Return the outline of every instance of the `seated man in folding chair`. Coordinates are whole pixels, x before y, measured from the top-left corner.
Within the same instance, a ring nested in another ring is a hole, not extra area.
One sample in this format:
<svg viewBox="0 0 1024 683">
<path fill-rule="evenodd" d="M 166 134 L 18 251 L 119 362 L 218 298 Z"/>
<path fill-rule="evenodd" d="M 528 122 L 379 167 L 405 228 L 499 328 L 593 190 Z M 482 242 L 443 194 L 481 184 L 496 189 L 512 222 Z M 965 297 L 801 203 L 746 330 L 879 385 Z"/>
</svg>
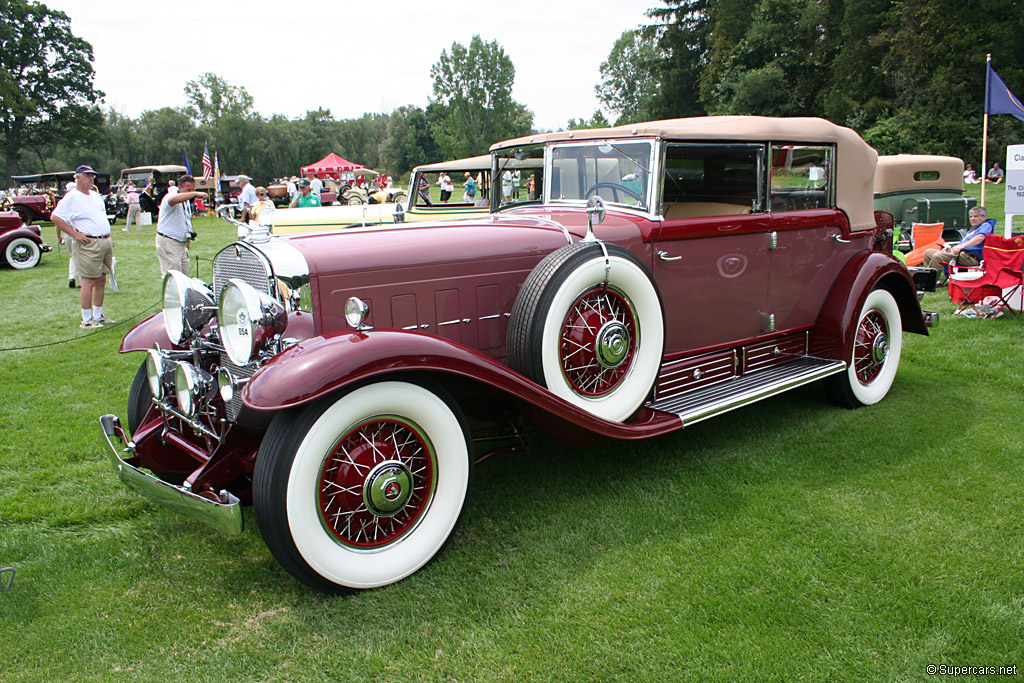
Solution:
<svg viewBox="0 0 1024 683">
<path fill-rule="evenodd" d="M 954 265 L 971 266 L 977 266 L 981 263 L 984 243 L 987 235 L 993 233 L 996 225 L 995 219 L 987 219 L 987 210 L 983 207 L 978 206 L 969 210 L 969 221 L 972 228 L 958 244 L 952 247 L 947 245 L 940 249 L 930 249 L 925 252 L 923 266 L 938 271 L 939 285 L 945 285 L 947 277 L 944 267 L 952 261 Z"/>
</svg>

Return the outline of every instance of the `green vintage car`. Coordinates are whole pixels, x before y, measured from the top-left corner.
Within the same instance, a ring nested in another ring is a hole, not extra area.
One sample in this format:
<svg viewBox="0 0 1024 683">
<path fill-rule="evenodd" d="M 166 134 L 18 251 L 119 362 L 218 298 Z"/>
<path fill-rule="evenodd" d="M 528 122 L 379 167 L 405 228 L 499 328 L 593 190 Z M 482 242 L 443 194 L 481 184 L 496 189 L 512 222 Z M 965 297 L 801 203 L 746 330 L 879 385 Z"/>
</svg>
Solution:
<svg viewBox="0 0 1024 683">
<path fill-rule="evenodd" d="M 387 223 L 453 219 L 483 215 L 489 212 L 488 195 L 491 159 L 489 155 L 468 158 L 416 167 L 413 171 L 410 186 L 403 204 L 387 203 L 308 208 L 280 209 L 273 213 L 271 233 L 275 235 L 326 231 Z M 449 202 L 441 205 L 428 194 L 417 191 L 424 182 L 427 188 L 435 186 L 441 173 L 447 173 L 456 187 Z M 463 196 L 463 182 L 467 171 L 478 184 L 474 201 L 467 202 Z"/>
<path fill-rule="evenodd" d="M 974 197 L 964 196 L 964 162 L 959 158 L 947 156 L 900 154 L 879 157 L 874 180 L 874 205 L 876 210 L 888 211 L 893 214 L 898 237 L 897 248 L 909 252 L 911 227 L 913 223 L 945 223 L 943 238 L 950 243 L 958 242 L 970 227 L 967 213 L 978 203 Z"/>
</svg>

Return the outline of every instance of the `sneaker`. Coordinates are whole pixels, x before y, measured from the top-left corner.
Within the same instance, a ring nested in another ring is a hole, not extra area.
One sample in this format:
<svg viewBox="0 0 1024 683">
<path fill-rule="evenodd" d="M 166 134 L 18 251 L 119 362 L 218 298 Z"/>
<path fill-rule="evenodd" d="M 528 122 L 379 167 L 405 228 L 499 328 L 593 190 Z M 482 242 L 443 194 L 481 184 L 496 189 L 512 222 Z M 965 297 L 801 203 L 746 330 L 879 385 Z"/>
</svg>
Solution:
<svg viewBox="0 0 1024 683">
<path fill-rule="evenodd" d="M 101 326 L 104 324 L 114 324 L 116 321 L 107 317 L 104 313 L 98 318 L 92 318 L 93 322 L 98 322 Z"/>
<path fill-rule="evenodd" d="M 91 318 L 89 320 L 81 322 L 79 327 L 82 329 L 87 329 L 102 328 L 104 324 L 98 320 L 99 319 Z"/>
<path fill-rule="evenodd" d="M 122 229 L 122 231 L 127 232 L 128 230 L 128 228 L 126 227 Z"/>
</svg>

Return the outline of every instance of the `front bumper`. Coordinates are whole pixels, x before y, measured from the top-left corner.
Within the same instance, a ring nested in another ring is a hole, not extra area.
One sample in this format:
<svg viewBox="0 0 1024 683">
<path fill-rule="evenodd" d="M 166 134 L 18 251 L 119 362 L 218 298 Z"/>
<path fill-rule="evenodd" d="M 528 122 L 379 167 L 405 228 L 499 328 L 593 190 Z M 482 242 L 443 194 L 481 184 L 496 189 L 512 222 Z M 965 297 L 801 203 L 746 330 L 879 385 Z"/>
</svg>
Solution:
<svg viewBox="0 0 1024 683">
<path fill-rule="evenodd" d="M 40 248 L 41 252 L 46 253 L 53 251 L 53 247 L 44 243 L 40 245 Z"/>
<path fill-rule="evenodd" d="M 130 464 L 121 458 L 121 453 L 134 453 L 135 445 L 128 439 L 117 416 L 109 414 L 101 417 L 100 422 L 108 448 L 106 452 L 119 477 L 127 486 L 158 505 L 174 511 L 186 517 L 206 524 L 227 535 L 237 535 L 243 531 L 243 516 L 239 499 L 224 489 L 218 493 L 219 500 L 214 500 L 194 493 L 184 487 L 168 483 Z M 115 438 L 121 446 L 114 444 Z"/>
</svg>

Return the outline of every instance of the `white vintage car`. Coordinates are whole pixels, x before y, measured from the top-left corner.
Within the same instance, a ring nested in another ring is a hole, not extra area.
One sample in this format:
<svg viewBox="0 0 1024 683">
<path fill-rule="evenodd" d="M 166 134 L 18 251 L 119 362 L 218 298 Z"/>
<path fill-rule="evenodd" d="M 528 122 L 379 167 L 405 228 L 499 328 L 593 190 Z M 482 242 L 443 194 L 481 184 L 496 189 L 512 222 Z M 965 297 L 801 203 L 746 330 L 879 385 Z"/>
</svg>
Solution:
<svg viewBox="0 0 1024 683">
<path fill-rule="evenodd" d="M 309 208 L 281 209 L 274 212 L 270 232 L 276 235 L 312 232 L 386 223 L 442 220 L 485 215 L 489 210 L 488 204 L 480 202 L 482 191 L 477 190 L 477 201 L 470 203 L 462 202 L 461 188 L 457 188 L 450 203 L 436 205 L 417 191 L 422 180 L 433 185 L 441 172 L 446 172 L 459 184 L 467 171 L 475 179 L 480 176 L 486 188 L 490 173 L 491 156 L 485 155 L 476 157 L 415 167 L 409 188 L 403 203 L 364 204 Z"/>
</svg>

